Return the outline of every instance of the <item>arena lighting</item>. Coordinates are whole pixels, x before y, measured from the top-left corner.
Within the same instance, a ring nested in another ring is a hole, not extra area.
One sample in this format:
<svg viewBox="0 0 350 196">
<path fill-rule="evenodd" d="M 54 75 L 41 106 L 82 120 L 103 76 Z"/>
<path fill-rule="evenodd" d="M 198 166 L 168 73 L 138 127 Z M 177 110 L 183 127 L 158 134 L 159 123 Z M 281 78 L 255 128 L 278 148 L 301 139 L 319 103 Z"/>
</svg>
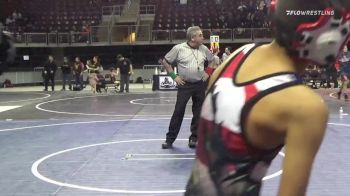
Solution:
<svg viewBox="0 0 350 196">
<path fill-rule="evenodd" d="M 30 59 L 29 55 L 23 55 L 23 60 L 25 61 L 29 61 Z"/>
<path fill-rule="evenodd" d="M 135 43 L 136 41 L 136 32 L 132 32 L 129 36 L 129 42 L 131 43 Z"/>
</svg>

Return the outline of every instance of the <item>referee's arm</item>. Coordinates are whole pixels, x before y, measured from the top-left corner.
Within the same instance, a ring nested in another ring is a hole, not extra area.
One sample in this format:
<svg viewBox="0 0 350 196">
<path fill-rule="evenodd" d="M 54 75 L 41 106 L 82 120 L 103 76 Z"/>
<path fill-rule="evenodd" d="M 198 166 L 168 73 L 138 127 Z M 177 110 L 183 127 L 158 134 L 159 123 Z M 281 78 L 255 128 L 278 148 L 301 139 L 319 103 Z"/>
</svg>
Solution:
<svg viewBox="0 0 350 196">
<path fill-rule="evenodd" d="M 165 58 L 164 58 L 162 62 L 162 64 L 165 68 L 168 73 L 170 73 L 174 71 L 172 67 L 173 66 L 169 64 Z"/>
<path fill-rule="evenodd" d="M 186 83 L 182 77 L 175 74 L 173 68 L 172 69 L 172 65 L 169 64 L 165 58 L 162 62 L 163 65 L 174 81 L 179 85 L 184 85 Z"/>
<path fill-rule="evenodd" d="M 215 68 L 215 61 L 213 59 L 212 61 L 208 61 L 208 67 Z"/>
</svg>

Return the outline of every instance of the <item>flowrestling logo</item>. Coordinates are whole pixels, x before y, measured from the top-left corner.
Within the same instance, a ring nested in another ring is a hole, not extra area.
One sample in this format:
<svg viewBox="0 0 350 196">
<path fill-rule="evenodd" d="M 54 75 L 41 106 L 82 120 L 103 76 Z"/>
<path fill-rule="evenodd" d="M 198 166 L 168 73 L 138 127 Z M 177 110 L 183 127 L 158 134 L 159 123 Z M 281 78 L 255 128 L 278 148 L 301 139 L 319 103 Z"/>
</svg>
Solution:
<svg viewBox="0 0 350 196">
<path fill-rule="evenodd" d="M 333 16 L 334 14 L 334 10 L 286 10 L 287 17 L 288 16 L 322 16 L 324 15 L 329 16 Z"/>
</svg>

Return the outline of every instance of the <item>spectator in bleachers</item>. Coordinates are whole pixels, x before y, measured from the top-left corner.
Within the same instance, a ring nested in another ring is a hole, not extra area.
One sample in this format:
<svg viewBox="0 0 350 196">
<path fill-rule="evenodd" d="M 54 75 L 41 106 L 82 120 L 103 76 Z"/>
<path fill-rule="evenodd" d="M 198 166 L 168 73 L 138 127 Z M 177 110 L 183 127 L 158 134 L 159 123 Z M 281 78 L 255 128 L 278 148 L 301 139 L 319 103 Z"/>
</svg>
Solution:
<svg viewBox="0 0 350 196">
<path fill-rule="evenodd" d="M 124 92 L 124 88 L 127 93 L 129 92 L 129 85 L 130 77 L 133 73 L 133 69 L 132 62 L 128 59 L 124 57 L 123 56 L 122 54 L 118 54 L 117 57 L 117 75 L 121 74 L 120 75 L 120 89 L 119 93 L 123 93 Z"/>
<path fill-rule="evenodd" d="M 72 90 L 71 79 L 72 74 L 71 71 L 71 66 L 67 57 L 64 57 L 64 61 L 62 67 L 61 65 L 62 75 L 62 91 L 65 91 L 66 89 L 66 84 L 68 81 L 69 90 Z"/>
<path fill-rule="evenodd" d="M 75 87 L 78 86 L 81 88 L 79 89 L 83 89 L 83 77 L 84 65 L 81 61 L 79 57 L 76 57 L 75 60 L 73 67 L 73 75 L 75 79 Z"/>
<path fill-rule="evenodd" d="M 55 81 L 55 74 L 57 70 L 57 66 L 52 55 L 50 55 L 47 63 L 45 63 L 43 72 L 44 84 L 45 88 L 44 91 L 48 91 L 48 86 L 49 80 L 51 83 L 51 87 L 52 91 L 54 91 Z"/>
<path fill-rule="evenodd" d="M 221 5 L 222 1 L 223 0 L 215 0 L 216 5 Z"/>
<path fill-rule="evenodd" d="M 7 17 L 5 22 L 6 26 L 10 26 L 14 21 L 11 16 L 9 16 Z"/>
<path fill-rule="evenodd" d="M 16 20 L 18 18 L 18 14 L 17 14 L 16 10 L 15 10 L 12 15 L 13 20 Z"/>
<path fill-rule="evenodd" d="M 223 27 L 224 29 L 225 21 L 225 17 L 223 13 L 220 13 L 219 19 L 219 23 L 220 27 Z"/>
<path fill-rule="evenodd" d="M 254 2 L 250 0 L 247 7 L 248 11 L 248 12 L 253 13 L 256 11 L 257 7 L 255 3 L 256 2 Z"/>
<path fill-rule="evenodd" d="M 265 1 L 264 0 L 260 0 L 259 5 L 259 10 L 263 11 L 266 7 Z"/>
<path fill-rule="evenodd" d="M 90 27 L 88 23 L 84 21 L 82 26 L 81 35 L 81 40 L 79 41 L 84 42 L 89 43 L 89 41 Z"/>
<path fill-rule="evenodd" d="M 266 20 L 265 22 L 264 20 L 263 27 L 264 28 L 268 28 L 272 25 L 271 24 L 270 22 Z"/>
<path fill-rule="evenodd" d="M 237 8 L 239 11 L 244 12 L 247 10 L 247 6 L 245 5 L 243 1 L 242 0 Z"/>
<path fill-rule="evenodd" d="M 17 14 L 17 19 L 20 20 L 21 20 L 23 16 L 22 15 L 19 11 Z"/>
<path fill-rule="evenodd" d="M 71 40 L 72 43 L 75 43 L 77 40 L 77 35 L 78 35 L 76 26 L 73 26 L 70 32 Z"/>
</svg>

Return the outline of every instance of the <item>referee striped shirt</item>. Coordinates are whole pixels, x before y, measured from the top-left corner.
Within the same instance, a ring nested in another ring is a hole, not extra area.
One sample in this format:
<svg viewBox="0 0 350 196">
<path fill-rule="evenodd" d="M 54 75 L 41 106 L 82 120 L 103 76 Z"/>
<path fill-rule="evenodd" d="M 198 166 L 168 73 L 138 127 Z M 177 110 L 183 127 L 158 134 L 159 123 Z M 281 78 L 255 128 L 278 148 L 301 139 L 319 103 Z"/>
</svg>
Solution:
<svg viewBox="0 0 350 196">
<path fill-rule="evenodd" d="M 169 64 L 173 65 L 177 64 L 178 70 L 178 75 L 184 78 L 185 81 L 192 82 L 196 82 L 201 80 L 203 76 L 204 72 L 204 63 L 206 60 L 210 62 L 213 61 L 214 56 L 208 48 L 204 45 L 202 45 L 197 48 L 193 48 L 186 42 L 174 46 L 170 51 L 166 54 L 165 59 Z"/>
</svg>

